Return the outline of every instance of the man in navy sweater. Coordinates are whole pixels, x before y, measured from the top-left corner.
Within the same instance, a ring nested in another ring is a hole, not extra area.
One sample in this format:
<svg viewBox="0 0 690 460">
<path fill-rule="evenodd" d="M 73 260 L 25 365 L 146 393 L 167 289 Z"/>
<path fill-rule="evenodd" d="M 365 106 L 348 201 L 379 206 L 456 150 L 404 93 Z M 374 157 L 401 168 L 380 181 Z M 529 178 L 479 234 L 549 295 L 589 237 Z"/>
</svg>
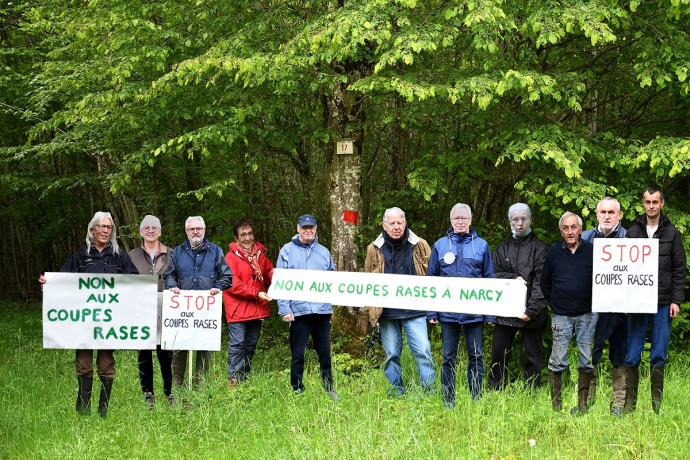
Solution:
<svg viewBox="0 0 690 460">
<path fill-rule="evenodd" d="M 564 240 L 552 245 L 548 250 L 540 282 L 543 294 L 549 301 L 552 312 L 553 349 L 548 364 L 551 387 L 552 408 L 557 411 L 561 409 L 561 387 L 562 373 L 568 367 L 567 352 L 569 343 L 574 333 L 579 353 L 578 390 L 578 406 L 571 411 L 572 414 L 587 413 L 587 400 L 593 368 L 592 361 L 592 347 L 598 315 L 592 312 L 592 301 L 593 244 L 581 239 L 583 220 L 577 215 L 566 211 L 559 220 L 559 227 Z"/>
</svg>

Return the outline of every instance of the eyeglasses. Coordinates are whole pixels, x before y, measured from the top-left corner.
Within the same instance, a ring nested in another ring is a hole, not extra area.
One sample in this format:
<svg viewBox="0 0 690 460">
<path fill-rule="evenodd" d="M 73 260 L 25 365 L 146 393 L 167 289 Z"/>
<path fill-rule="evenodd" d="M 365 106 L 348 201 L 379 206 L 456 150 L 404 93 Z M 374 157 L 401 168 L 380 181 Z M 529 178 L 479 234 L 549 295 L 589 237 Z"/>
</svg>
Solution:
<svg viewBox="0 0 690 460">
<path fill-rule="evenodd" d="M 160 230 L 160 227 L 156 226 L 146 226 L 142 228 L 144 232 L 150 232 L 148 231 L 155 232 L 156 232 Z"/>
<path fill-rule="evenodd" d="M 205 229 L 203 228 L 205 227 L 196 227 L 192 228 L 187 228 L 187 232 L 196 233 L 198 233 Z"/>
<path fill-rule="evenodd" d="M 511 218 L 510 221 L 511 223 L 515 223 L 516 224 L 522 222 L 526 222 L 530 219 L 523 217 L 519 217 L 521 218 Z"/>
<path fill-rule="evenodd" d="M 255 236 L 253 232 L 245 232 L 247 233 L 243 233 L 239 234 L 239 237 L 242 238 L 247 238 Z"/>
<path fill-rule="evenodd" d="M 97 227 L 101 230 L 106 230 L 110 232 L 113 230 L 113 226 L 109 225 L 105 225 L 97 224 L 94 226 Z"/>
<path fill-rule="evenodd" d="M 457 216 L 455 217 L 451 217 L 451 221 L 456 222 L 460 221 L 465 222 L 470 221 L 471 219 L 471 217 L 463 217 Z"/>
</svg>

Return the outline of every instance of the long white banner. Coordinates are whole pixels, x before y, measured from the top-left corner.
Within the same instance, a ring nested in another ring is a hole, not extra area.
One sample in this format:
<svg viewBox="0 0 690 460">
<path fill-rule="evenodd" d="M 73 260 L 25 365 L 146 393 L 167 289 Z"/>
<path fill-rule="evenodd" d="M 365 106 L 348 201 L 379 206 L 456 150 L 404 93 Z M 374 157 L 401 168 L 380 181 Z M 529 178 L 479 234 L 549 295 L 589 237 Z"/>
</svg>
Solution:
<svg viewBox="0 0 690 460">
<path fill-rule="evenodd" d="M 222 294 L 211 295 L 209 290 L 181 290 L 179 295 L 169 290 L 165 290 L 163 294 L 161 347 L 166 350 L 197 350 L 220 351 L 222 320 Z"/>
<path fill-rule="evenodd" d="M 592 312 L 648 313 L 656 313 L 658 309 L 658 288 L 659 240 L 652 238 L 621 238 L 613 239 L 597 238 L 593 240 L 594 246 L 592 300 Z"/>
<path fill-rule="evenodd" d="M 275 269 L 268 295 L 274 299 L 295 300 L 330 303 L 334 305 L 360 307 L 373 306 L 389 308 L 407 309 L 513 317 L 519 317 L 525 312 L 526 287 L 523 281 L 488 278 L 467 278 L 422 276 L 287 269 Z"/>
<path fill-rule="evenodd" d="M 72 349 L 155 349 L 157 341 L 157 276 L 148 275 L 46 273 L 45 277 L 47 281 L 43 288 L 43 348 Z"/>
</svg>

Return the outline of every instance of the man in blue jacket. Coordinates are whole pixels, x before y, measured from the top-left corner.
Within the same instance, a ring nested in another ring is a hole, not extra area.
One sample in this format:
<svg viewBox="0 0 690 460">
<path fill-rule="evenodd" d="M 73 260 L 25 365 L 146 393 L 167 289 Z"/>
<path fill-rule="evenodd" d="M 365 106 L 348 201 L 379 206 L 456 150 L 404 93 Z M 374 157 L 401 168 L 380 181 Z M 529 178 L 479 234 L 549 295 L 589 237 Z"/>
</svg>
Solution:
<svg viewBox="0 0 690 460">
<path fill-rule="evenodd" d="M 303 379 L 305 350 L 310 334 L 319 360 L 323 388 L 334 401 L 339 397 L 334 390 L 330 350 L 330 337 L 332 305 L 328 303 L 290 300 L 278 300 L 279 314 L 286 322 L 290 323 L 291 375 L 291 384 L 295 394 L 302 394 L 305 390 Z M 293 237 L 292 241 L 282 247 L 275 268 L 335 271 L 334 264 L 330 251 L 320 244 L 316 235 L 317 223 L 314 216 L 306 214 L 299 217 L 297 228 L 298 234 Z"/>
<path fill-rule="evenodd" d="M 434 244 L 429 261 L 428 276 L 480 278 L 494 278 L 494 267 L 489 246 L 486 241 L 478 237 L 476 231 L 470 228 L 472 221 L 472 214 L 469 206 L 458 202 L 450 212 L 451 228 L 448 229 L 446 237 L 440 239 Z M 443 355 L 443 362 L 441 376 L 442 396 L 444 407 L 451 408 L 455 406 L 455 379 L 456 359 L 461 331 L 464 327 L 468 358 L 467 379 L 472 399 L 477 402 L 481 397 L 483 374 L 483 361 L 482 342 L 484 321 L 494 323 L 496 318 L 492 316 L 437 312 L 428 312 L 429 323 L 434 324 L 441 323 Z"/>
<path fill-rule="evenodd" d="M 598 317 L 592 354 L 593 370 L 590 377 L 590 385 L 588 399 L 588 406 L 592 406 L 595 400 L 597 381 L 597 367 L 601 358 L 606 340 L 609 340 L 609 358 L 612 365 L 612 393 L 610 414 L 617 417 L 622 416 L 625 399 L 625 365 L 627 349 L 627 315 L 623 313 L 598 313 Z M 605 197 L 597 204 L 596 215 L 598 222 L 597 226 L 582 233 L 582 240 L 593 243 L 594 238 L 625 238 L 626 230 L 620 223 L 621 214 L 620 203 L 615 198 Z"/>
<path fill-rule="evenodd" d="M 560 217 L 559 224 L 563 240 L 553 244 L 548 250 L 540 281 L 543 294 L 549 301 L 552 312 L 553 349 L 548 364 L 551 389 L 552 406 L 555 411 L 560 411 L 562 406 L 561 389 L 562 373 L 568 366 L 567 353 L 569 344 L 574 334 L 579 353 L 578 388 L 578 406 L 572 410 L 572 415 L 587 413 L 587 400 L 593 367 L 591 357 L 593 341 L 598 314 L 592 312 L 593 245 L 581 239 L 582 229 L 582 219 L 577 215 L 567 211 Z"/>
<path fill-rule="evenodd" d="M 208 240 L 205 236 L 205 224 L 202 216 L 191 216 L 185 221 L 186 240 L 172 251 L 168 268 L 164 275 L 165 287 L 178 295 L 181 290 L 209 290 L 212 296 L 232 286 L 232 272 L 226 262 L 222 249 Z M 198 350 L 196 359 L 195 372 L 195 382 L 202 390 L 205 377 L 208 373 L 210 360 L 210 351 Z M 185 369 L 187 362 L 187 351 L 178 350 L 173 353 L 173 375 L 176 383 L 181 386 L 184 381 Z"/>
</svg>

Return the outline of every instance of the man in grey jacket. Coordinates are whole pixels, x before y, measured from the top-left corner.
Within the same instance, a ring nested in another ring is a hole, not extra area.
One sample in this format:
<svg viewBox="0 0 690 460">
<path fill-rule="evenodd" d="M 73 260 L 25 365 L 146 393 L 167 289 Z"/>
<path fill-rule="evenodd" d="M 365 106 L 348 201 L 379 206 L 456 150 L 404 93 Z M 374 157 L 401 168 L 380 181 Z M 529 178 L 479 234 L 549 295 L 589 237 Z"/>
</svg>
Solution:
<svg viewBox="0 0 690 460">
<path fill-rule="evenodd" d="M 332 307 L 330 303 L 289 300 L 278 300 L 279 314 L 286 322 L 290 323 L 291 375 L 291 383 L 294 393 L 298 395 L 306 391 L 303 383 L 304 355 L 309 336 L 311 336 L 319 361 L 323 388 L 334 401 L 339 398 L 334 390 L 330 350 L 330 336 Z M 317 223 L 314 216 L 306 214 L 299 217 L 297 228 L 298 234 L 293 237 L 292 241 L 282 247 L 275 268 L 335 271 L 334 264 L 330 251 L 320 244 L 316 235 Z"/>
</svg>

